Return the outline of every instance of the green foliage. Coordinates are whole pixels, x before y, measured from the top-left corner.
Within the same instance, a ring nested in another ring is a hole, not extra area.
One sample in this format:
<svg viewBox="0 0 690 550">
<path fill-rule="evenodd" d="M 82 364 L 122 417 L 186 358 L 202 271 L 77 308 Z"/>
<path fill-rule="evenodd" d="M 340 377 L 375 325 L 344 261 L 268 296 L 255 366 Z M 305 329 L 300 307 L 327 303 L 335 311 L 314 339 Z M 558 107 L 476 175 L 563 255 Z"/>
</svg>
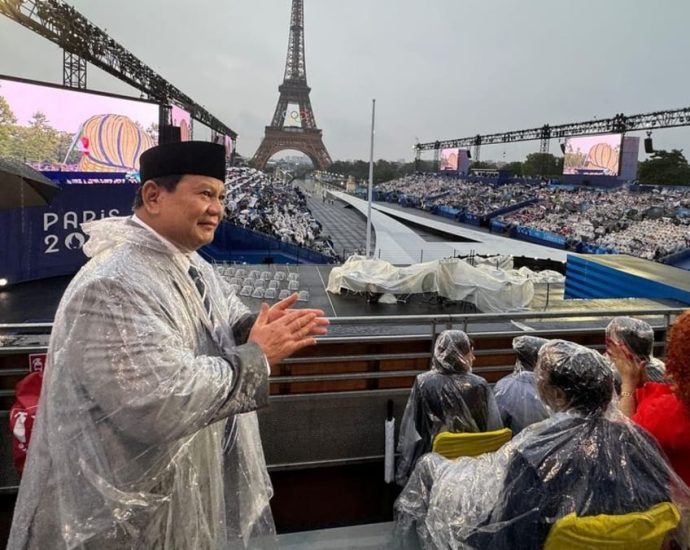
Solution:
<svg viewBox="0 0 690 550">
<path fill-rule="evenodd" d="M 524 176 L 533 176 L 556 177 L 561 176 L 563 169 L 563 158 L 555 156 L 549 153 L 533 153 L 528 155 L 522 166 Z"/>
<path fill-rule="evenodd" d="M 501 169 L 507 171 L 511 175 L 522 176 L 523 172 L 523 163 L 519 161 L 514 161 L 516 162 L 511 162 L 503 166 Z"/>
<path fill-rule="evenodd" d="M 415 172 L 415 166 L 414 162 L 408 163 L 399 163 L 380 159 L 374 163 L 374 184 L 382 183 L 389 180 L 396 179 Z M 336 161 L 327 169 L 330 172 L 347 176 L 353 176 L 357 182 L 367 182 L 369 177 L 369 163 L 361 160 L 355 161 Z M 419 171 L 428 172 L 432 171 L 432 162 L 426 161 L 420 161 Z"/>
<path fill-rule="evenodd" d="M 14 125 L 16 122 L 16 118 L 7 101 L 0 95 L 0 156 L 5 157 L 9 156 L 9 149 Z"/>
<path fill-rule="evenodd" d="M 681 150 L 675 149 L 670 151 L 660 150 L 655 151 L 650 158 L 639 164 L 638 176 L 639 182 L 643 184 L 676 185 L 690 185 L 690 165 Z"/>
<path fill-rule="evenodd" d="M 39 111 L 34 114 L 28 126 L 16 125 L 17 120 L 6 100 L 0 95 L 0 156 L 30 162 L 51 163 L 62 162 L 66 156 L 73 138 L 71 134 L 58 131 L 51 126 L 45 114 Z"/>
<path fill-rule="evenodd" d="M 474 169 L 490 169 L 494 170 L 497 169 L 497 165 L 495 162 L 491 161 L 476 161 L 471 164 L 471 168 Z"/>
</svg>

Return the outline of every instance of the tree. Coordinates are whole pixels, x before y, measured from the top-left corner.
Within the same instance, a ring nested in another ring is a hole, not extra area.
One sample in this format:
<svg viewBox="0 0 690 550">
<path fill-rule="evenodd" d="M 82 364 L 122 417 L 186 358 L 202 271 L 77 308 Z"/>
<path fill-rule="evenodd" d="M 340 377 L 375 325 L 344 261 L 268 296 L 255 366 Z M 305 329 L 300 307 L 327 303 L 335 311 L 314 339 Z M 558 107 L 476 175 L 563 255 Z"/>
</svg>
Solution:
<svg viewBox="0 0 690 550">
<path fill-rule="evenodd" d="M 505 164 L 501 169 L 507 172 L 512 175 L 522 176 L 523 172 L 523 163 L 518 161 L 514 161 L 516 162 L 512 162 Z"/>
<path fill-rule="evenodd" d="M 528 155 L 522 166 L 524 176 L 536 176 L 553 177 L 562 175 L 563 165 L 563 157 L 556 158 L 553 154 L 547 153 L 533 153 Z"/>
<path fill-rule="evenodd" d="M 638 178 L 641 184 L 682 185 L 690 185 L 690 165 L 680 149 L 672 149 L 671 151 L 659 150 L 655 151 L 650 158 L 639 164 Z"/>
<path fill-rule="evenodd" d="M 13 138 L 10 145 L 9 156 L 28 162 L 51 163 L 60 162 L 64 159 L 58 159 L 61 142 L 60 132 L 51 127 L 44 113 L 38 111 L 33 116 L 27 127 L 15 125 Z"/>
<path fill-rule="evenodd" d="M 476 161 L 471 164 L 471 169 L 493 169 L 493 170 L 497 169 L 497 164 L 493 161 Z"/>
<path fill-rule="evenodd" d="M 0 156 L 9 156 L 10 146 L 10 142 L 16 122 L 16 118 L 9 104 L 2 95 L 0 98 Z"/>
</svg>

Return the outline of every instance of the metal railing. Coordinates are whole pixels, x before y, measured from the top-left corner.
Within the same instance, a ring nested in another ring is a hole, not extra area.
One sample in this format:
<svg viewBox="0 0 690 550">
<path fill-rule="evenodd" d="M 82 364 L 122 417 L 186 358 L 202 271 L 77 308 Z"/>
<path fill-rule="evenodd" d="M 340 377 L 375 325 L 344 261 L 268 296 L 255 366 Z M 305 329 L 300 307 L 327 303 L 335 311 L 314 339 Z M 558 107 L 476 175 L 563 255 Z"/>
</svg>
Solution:
<svg viewBox="0 0 690 550">
<path fill-rule="evenodd" d="M 602 334 L 605 321 L 617 316 L 645 317 L 655 329 L 665 331 L 676 316 L 683 312 L 683 308 L 660 308 L 601 310 L 582 311 L 578 310 L 505 313 L 354 317 L 336 317 L 330 319 L 331 335 L 319 338 L 320 344 L 377 343 L 429 340 L 429 351 L 412 353 L 366 353 L 343 355 L 321 355 L 313 357 L 294 357 L 284 360 L 285 365 L 325 364 L 369 361 L 430 359 L 435 338 L 440 331 L 457 327 L 475 338 L 512 337 L 527 334 L 536 336 L 545 335 L 567 339 L 573 335 Z M 47 351 L 51 323 L 14 323 L 0 325 L 0 355 L 11 354 L 38 353 Z M 277 376 L 271 377 L 271 383 L 310 382 L 367 379 L 378 379 L 414 376 L 422 371 L 405 371 L 363 372 Z M 388 334 L 363 335 L 346 333 L 348 327 L 387 327 Z M 476 352 L 477 356 L 505 355 L 514 353 L 510 348 L 484 348 Z M 0 369 L 0 377 L 21 375 L 29 371 L 28 364 L 26 369 L 18 368 Z M 540 324 L 525 331 L 524 324 L 518 326 L 513 323 L 534 320 Z M 477 367 L 474 372 L 495 372 L 502 367 Z M 547 320 L 556 320 L 568 323 L 568 327 L 543 324 Z M 583 321 L 601 321 L 601 326 L 582 326 Z M 397 332 L 390 327 L 408 327 L 405 332 Z M 663 350 L 664 342 L 656 342 L 656 350 Z M 603 349 L 601 345 L 594 345 L 593 349 Z M 2 391 L 0 397 L 8 392 Z"/>
<path fill-rule="evenodd" d="M 340 317 L 331 319 L 331 335 L 320 339 L 323 352 L 316 356 L 294 357 L 285 360 L 286 373 L 271 377 L 271 384 L 346 382 L 372 382 L 372 389 L 334 390 L 319 390 L 309 393 L 287 393 L 270 396 L 272 406 L 261 413 L 268 420 L 262 431 L 269 469 L 278 470 L 346 465 L 380 460 L 382 456 L 379 441 L 385 401 L 395 399 L 397 416 L 404 406 L 409 388 L 378 388 L 378 382 L 398 378 L 412 378 L 424 371 L 413 368 L 406 370 L 380 370 L 328 373 L 329 365 L 359 362 L 412 361 L 430 359 L 436 335 L 448 328 L 461 328 L 482 345 L 475 352 L 480 359 L 498 356 L 511 356 L 515 353 L 506 343 L 506 339 L 525 334 L 565 338 L 587 335 L 602 335 L 608 320 L 616 316 L 643 317 L 652 325 L 658 335 L 663 335 L 674 318 L 685 310 L 678 308 L 656 308 L 652 309 L 621 309 L 615 310 L 526 312 L 494 314 L 466 314 L 366 317 Z M 349 441 L 332 442 L 333 449 L 324 454 L 321 436 L 305 440 L 303 453 L 284 456 L 287 430 L 279 423 L 302 413 L 309 419 L 324 414 L 320 428 L 334 434 L 342 418 L 338 410 L 334 413 L 329 405 L 334 399 L 363 406 L 365 413 L 359 412 L 363 443 Z M 0 355 L 20 355 L 47 351 L 51 323 L 0 324 Z M 370 344 L 398 342 L 422 341 L 421 351 L 404 352 L 390 345 L 391 352 L 379 352 L 366 345 L 359 353 L 347 353 L 347 344 Z M 473 369 L 479 376 L 513 371 L 513 363 L 485 366 L 477 366 Z M 299 374 L 290 373 L 290 365 L 323 365 L 323 372 Z M 21 376 L 29 371 L 28 360 L 25 368 L 14 365 L 0 370 L 0 377 Z M 0 394 L 5 399 L 13 397 L 15 390 L 5 387 Z M 16 491 L 16 486 L 11 482 L 0 488 L 0 492 Z M 363 329 L 366 335 L 346 333 L 357 326 Z M 601 350 L 604 346 L 600 337 L 592 348 Z M 660 339 L 655 344 L 657 350 L 663 350 L 664 343 Z M 8 418 L 8 410 L 0 410 L 0 418 Z M 7 445 L 10 435 L 8 430 L 1 444 Z M 529 320 L 535 321 L 533 328 L 526 325 Z M 10 471 L 11 464 L 0 466 Z"/>
</svg>

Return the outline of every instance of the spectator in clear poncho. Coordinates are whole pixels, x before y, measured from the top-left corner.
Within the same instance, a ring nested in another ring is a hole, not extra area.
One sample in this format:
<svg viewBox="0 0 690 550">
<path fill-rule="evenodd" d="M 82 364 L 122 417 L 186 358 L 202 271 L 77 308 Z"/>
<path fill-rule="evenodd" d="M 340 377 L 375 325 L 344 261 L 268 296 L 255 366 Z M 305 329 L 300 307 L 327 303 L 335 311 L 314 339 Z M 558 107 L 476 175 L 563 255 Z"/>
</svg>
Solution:
<svg viewBox="0 0 690 550">
<path fill-rule="evenodd" d="M 409 543 L 413 534 L 417 545 L 425 548 L 534 549 L 542 547 L 554 522 L 572 512 L 579 516 L 614 515 L 646 511 L 657 504 L 673 500 L 681 511 L 687 509 L 690 495 L 688 488 L 669 466 L 655 440 L 643 430 L 626 419 L 611 402 L 613 394 L 613 376 L 610 367 L 600 354 L 571 342 L 556 340 L 542 346 L 535 373 L 539 395 L 553 413 L 550 418 L 527 428 L 496 452 L 476 457 L 448 461 L 433 453 L 422 458 L 396 503 L 396 540 Z M 682 539 L 683 533 L 679 530 L 670 535 Z"/>
<path fill-rule="evenodd" d="M 613 342 L 610 356 L 620 373 L 622 384 L 619 403 L 622 412 L 654 436 L 665 452 L 678 475 L 690 484 L 690 311 L 686 311 L 675 320 L 668 332 L 666 359 L 667 372 L 671 383 L 660 383 L 647 379 L 644 361 L 629 351 L 626 345 Z"/>
<path fill-rule="evenodd" d="M 611 356 L 615 343 L 623 344 L 626 348 L 644 368 L 645 379 L 654 382 L 666 382 L 666 371 L 664 363 L 653 356 L 654 338 L 654 332 L 651 326 L 644 321 L 628 317 L 616 317 L 607 325 L 605 335 L 606 341 L 607 355 Z M 618 370 L 614 369 L 616 389 L 620 391 L 620 377 Z"/>
<path fill-rule="evenodd" d="M 497 382 L 494 388 L 494 393 L 504 426 L 511 429 L 514 436 L 528 426 L 548 417 L 548 413 L 537 392 L 534 370 L 537 360 L 539 350 L 548 340 L 542 338 L 530 336 L 520 336 L 513 339 L 513 347 L 517 356 L 514 372 Z"/>
<path fill-rule="evenodd" d="M 405 410 L 400 429 L 398 449 L 401 456 L 396 475 L 396 481 L 401 485 L 405 484 L 419 457 L 431 450 L 434 436 L 443 431 L 456 432 L 480 432 L 496 430 L 502 427 L 500 416 L 493 394 L 486 380 L 471 373 L 474 357 L 473 348 L 468 336 L 461 330 L 448 330 L 441 333 L 436 342 L 430 371 L 419 375 L 415 381 Z"/>
</svg>

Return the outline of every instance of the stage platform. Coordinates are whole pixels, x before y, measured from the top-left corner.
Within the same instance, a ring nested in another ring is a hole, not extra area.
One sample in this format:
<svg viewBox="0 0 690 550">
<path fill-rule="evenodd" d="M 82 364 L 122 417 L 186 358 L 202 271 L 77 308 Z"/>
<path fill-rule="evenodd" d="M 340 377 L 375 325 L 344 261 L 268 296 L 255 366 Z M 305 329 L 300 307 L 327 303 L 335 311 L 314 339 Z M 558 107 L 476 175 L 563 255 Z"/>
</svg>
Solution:
<svg viewBox="0 0 690 550">
<path fill-rule="evenodd" d="M 588 255 L 570 254 L 567 260 L 565 294 L 566 298 L 592 299 L 639 298 L 654 300 L 673 300 L 690 306 L 690 271 L 626 255 Z"/>
<path fill-rule="evenodd" d="M 470 254 L 520 256 L 561 261 L 565 261 L 567 254 L 564 250 L 543 246 L 467 227 L 436 216 L 431 216 L 419 210 L 401 208 L 391 204 L 378 202 L 372 204 L 372 223 L 376 236 L 376 246 L 373 256 L 397 265 L 406 265 L 455 256 L 466 256 Z M 350 205 L 366 216 L 368 202 L 342 192 L 330 192 L 334 197 Z M 424 228 L 448 236 L 445 240 L 435 238 L 431 239 L 425 238 Z M 423 228 L 416 230 L 411 227 Z"/>
</svg>

